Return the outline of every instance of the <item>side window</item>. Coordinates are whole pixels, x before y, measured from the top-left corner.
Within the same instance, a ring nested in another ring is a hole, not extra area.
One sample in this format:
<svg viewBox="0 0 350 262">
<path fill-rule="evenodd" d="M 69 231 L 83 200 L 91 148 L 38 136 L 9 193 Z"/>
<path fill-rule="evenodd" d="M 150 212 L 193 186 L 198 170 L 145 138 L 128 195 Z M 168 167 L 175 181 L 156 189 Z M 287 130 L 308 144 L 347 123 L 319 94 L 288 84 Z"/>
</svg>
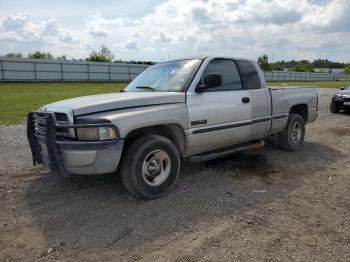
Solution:
<svg viewBox="0 0 350 262">
<path fill-rule="evenodd" d="M 243 89 L 259 89 L 261 88 L 261 84 L 259 76 L 257 71 L 255 67 L 251 62 L 242 60 L 238 60 L 236 61 L 240 72 L 242 81 Z"/>
<path fill-rule="evenodd" d="M 242 86 L 239 72 L 238 71 L 237 67 L 234 61 L 226 59 L 214 59 L 209 63 L 207 67 L 204 71 L 203 75 L 210 73 L 218 73 L 222 75 L 223 81 L 222 85 L 220 87 L 209 89 L 206 92 L 226 91 L 241 90 Z"/>
</svg>

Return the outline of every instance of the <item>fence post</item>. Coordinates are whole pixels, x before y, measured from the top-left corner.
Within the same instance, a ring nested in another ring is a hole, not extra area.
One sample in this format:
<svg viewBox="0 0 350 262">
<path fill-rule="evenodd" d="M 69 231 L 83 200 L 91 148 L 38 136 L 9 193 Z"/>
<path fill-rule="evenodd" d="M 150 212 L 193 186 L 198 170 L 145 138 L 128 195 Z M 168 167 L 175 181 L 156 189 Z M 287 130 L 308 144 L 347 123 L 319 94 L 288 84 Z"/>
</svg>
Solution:
<svg viewBox="0 0 350 262">
<path fill-rule="evenodd" d="M 4 80 L 5 80 L 4 71 L 4 67 L 3 60 L 1 60 L 1 79 Z"/>
<path fill-rule="evenodd" d="M 37 75 L 36 64 L 33 60 L 34 74 L 34 80 L 36 83 L 37 79 Z"/>
<path fill-rule="evenodd" d="M 88 77 L 87 79 L 89 82 L 90 78 L 90 65 L 91 64 L 87 63 L 87 73 Z"/>
<path fill-rule="evenodd" d="M 111 81 L 111 64 L 108 64 L 108 71 L 109 81 Z"/>
<path fill-rule="evenodd" d="M 129 63 L 128 68 L 129 83 L 131 80 L 131 67 Z"/>
<path fill-rule="evenodd" d="M 64 80 L 63 69 L 63 62 L 60 63 L 61 77 L 62 82 Z"/>
</svg>

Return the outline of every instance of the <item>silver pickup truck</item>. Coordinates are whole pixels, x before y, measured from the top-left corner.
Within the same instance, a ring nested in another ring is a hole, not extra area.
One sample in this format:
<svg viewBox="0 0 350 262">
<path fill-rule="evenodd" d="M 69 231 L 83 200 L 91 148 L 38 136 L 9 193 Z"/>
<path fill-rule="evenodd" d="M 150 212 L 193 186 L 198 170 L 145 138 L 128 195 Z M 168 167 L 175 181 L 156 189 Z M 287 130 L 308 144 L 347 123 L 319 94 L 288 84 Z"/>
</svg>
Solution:
<svg viewBox="0 0 350 262">
<path fill-rule="evenodd" d="M 240 58 L 218 57 L 205 57 L 203 58 L 185 59 L 156 64 L 148 68 L 129 84 L 123 92 L 74 98 L 46 105 L 34 112 L 29 112 L 27 133 L 32 152 L 34 164 L 48 164 L 52 170 L 62 174 L 91 174 L 114 173 L 119 168 L 124 186 L 132 194 L 141 198 L 150 199 L 162 196 L 175 184 L 179 173 L 181 157 L 196 161 L 203 161 L 241 150 L 264 146 L 264 139 L 275 134 L 282 149 L 297 150 L 302 146 L 305 130 L 305 124 L 313 121 L 317 118 L 318 96 L 315 88 L 291 88 L 285 87 L 267 88 L 262 71 L 256 62 Z"/>
</svg>

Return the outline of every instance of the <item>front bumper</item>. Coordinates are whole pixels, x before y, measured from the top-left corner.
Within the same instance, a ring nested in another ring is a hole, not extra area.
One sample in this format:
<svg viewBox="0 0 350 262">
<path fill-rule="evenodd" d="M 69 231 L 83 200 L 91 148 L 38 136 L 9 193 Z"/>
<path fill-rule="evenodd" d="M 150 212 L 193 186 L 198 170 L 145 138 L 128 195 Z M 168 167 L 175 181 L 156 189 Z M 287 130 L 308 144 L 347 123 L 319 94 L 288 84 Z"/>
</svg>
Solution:
<svg viewBox="0 0 350 262">
<path fill-rule="evenodd" d="M 51 170 L 65 176 L 70 173 L 75 174 L 97 174 L 110 173 L 116 171 L 121 157 L 123 146 L 123 140 L 119 139 L 115 140 L 101 141 L 81 141 L 62 139 L 58 139 L 56 132 L 56 128 L 69 128 L 107 126 L 117 129 L 112 123 L 86 124 L 77 124 L 73 125 L 69 124 L 57 124 L 54 113 L 49 112 L 45 112 L 46 129 L 44 133 L 36 134 L 34 127 L 34 112 L 28 113 L 27 128 L 27 135 L 32 153 L 33 161 L 33 165 L 42 164 L 50 166 Z"/>
<path fill-rule="evenodd" d="M 332 100 L 333 103 L 335 103 L 342 108 L 346 108 L 350 107 L 350 98 L 348 97 L 333 97 Z"/>
</svg>

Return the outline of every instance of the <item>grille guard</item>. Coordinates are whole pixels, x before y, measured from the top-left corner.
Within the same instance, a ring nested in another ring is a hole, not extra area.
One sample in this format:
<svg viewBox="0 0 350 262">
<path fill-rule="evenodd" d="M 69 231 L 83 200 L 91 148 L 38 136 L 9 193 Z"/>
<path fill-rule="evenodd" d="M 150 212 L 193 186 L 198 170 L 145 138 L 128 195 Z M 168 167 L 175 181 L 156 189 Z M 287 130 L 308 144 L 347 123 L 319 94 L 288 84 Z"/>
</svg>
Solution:
<svg viewBox="0 0 350 262">
<path fill-rule="evenodd" d="M 75 148 L 84 149 L 103 149 L 117 144 L 119 135 L 119 132 L 117 128 L 114 124 L 110 123 L 82 124 L 57 124 L 55 114 L 52 112 L 45 112 L 46 130 L 45 137 L 41 137 L 45 142 L 49 158 L 49 165 L 52 172 L 56 172 L 61 175 L 65 176 L 69 175 L 65 168 L 63 164 L 63 157 L 59 151 L 59 147 L 67 149 L 77 149 Z M 99 141 L 68 141 L 58 140 L 56 133 L 56 128 L 88 128 L 91 127 L 111 127 L 116 132 L 117 139 L 113 140 Z M 44 164 L 40 150 L 40 146 L 38 142 L 38 138 L 34 132 L 34 116 L 35 112 L 30 112 L 27 117 L 27 136 L 32 153 L 33 165 Z"/>
</svg>

